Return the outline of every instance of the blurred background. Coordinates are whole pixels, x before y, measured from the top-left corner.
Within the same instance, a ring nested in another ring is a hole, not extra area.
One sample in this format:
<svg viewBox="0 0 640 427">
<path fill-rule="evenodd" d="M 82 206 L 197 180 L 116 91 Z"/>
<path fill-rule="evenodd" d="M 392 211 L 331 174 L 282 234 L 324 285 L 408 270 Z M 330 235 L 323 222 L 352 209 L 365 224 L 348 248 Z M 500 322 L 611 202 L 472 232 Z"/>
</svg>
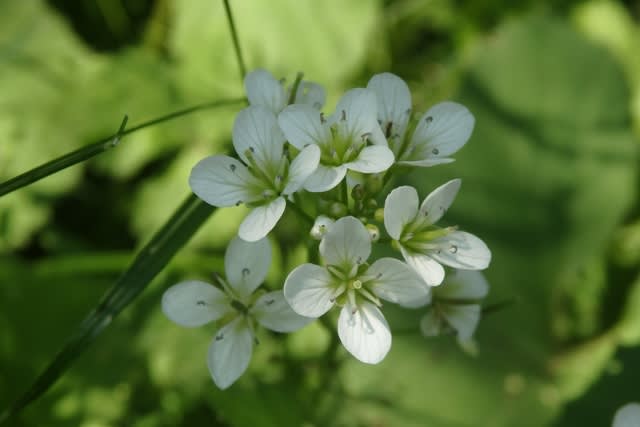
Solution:
<svg viewBox="0 0 640 427">
<path fill-rule="evenodd" d="M 447 219 L 484 239 L 493 250 L 488 304 L 512 299 L 513 303 L 484 317 L 477 332 L 478 355 L 464 353 L 451 337 L 424 340 L 416 326 L 421 313 L 387 310 L 395 337 L 391 352 L 380 365 L 366 366 L 349 357 L 327 360 L 328 335 L 317 323 L 289 336 L 264 334 L 247 374 L 227 392 L 215 389 L 204 361 L 213 328 L 185 330 L 169 322 L 160 312 L 160 296 L 169 285 L 186 278 L 204 279 L 221 270 L 225 244 L 236 233 L 240 209 L 219 210 L 134 303 L 129 306 L 53 388 L 12 422 L 14 426 L 148 427 L 181 426 L 443 426 L 608 426 L 617 407 L 640 398 L 640 205 L 638 201 L 638 141 L 640 125 L 640 1 L 477 1 L 444 0 L 231 1 L 248 68 L 263 67 L 291 81 L 299 70 L 329 91 L 328 113 L 344 89 L 365 85 L 372 74 L 389 70 L 409 81 L 417 113 L 446 98 L 465 104 L 476 116 L 476 130 L 455 163 L 421 171 L 406 178 L 425 194 L 449 178 L 462 177 L 463 187 Z M 116 131 L 125 112 L 131 125 L 201 102 L 244 95 L 221 0 L 0 0 L 0 182 Z M 127 136 L 117 148 L 0 199 L 0 410 L 25 391 L 136 253 L 190 192 L 186 181 L 191 168 L 203 156 L 226 150 L 236 108 L 200 112 Z M 305 257 L 294 218 L 287 218 L 275 235 L 280 243 L 267 284 L 279 288 L 287 271 Z"/>
</svg>

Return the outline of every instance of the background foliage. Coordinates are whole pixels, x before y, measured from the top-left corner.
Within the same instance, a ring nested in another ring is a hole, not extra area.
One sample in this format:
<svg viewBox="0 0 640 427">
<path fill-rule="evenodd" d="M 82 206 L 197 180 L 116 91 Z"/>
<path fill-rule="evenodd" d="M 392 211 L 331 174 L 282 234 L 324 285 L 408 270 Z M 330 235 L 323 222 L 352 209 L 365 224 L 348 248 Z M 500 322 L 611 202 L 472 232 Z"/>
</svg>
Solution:
<svg viewBox="0 0 640 427">
<path fill-rule="evenodd" d="M 479 353 L 475 358 L 461 351 L 451 338 L 424 340 L 417 330 L 418 312 L 391 312 L 394 346 L 384 362 L 372 368 L 330 350 L 325 330 L 316 324 L 288 337 L 265 334 L 248 373 L 230 390 L 220 393 L 211 382 L 204 359 L 212 330 L 184 330 L 167 321 L 158 309 L 161 293 L 183 277 L 204 278 L 221 268 L 225 243 L 237 232 L 238 210 L 218 210 L 145 292 L 108 329 L 50 391 L 13 421 L 18 426 L 172 426 L 176 425 L 265 426 L 565 426 L 608 425 L 617 406 L 639 398 L 640 359 L 640 208 L 638 201 L 638 137 L 640 133 L 640 5 L 634 1 L 538 2 L 419 0 L 327 2 L 278 0 L 232 3 L 247 62 L 291 79 L 301 69 L 308 78 L 327 85 L 331 105 L 345 88 L 365 84 L 372 73 L 389 70 L 408 80 L 418 112 L 445 98 L 466 104 L 477 118 L 473 137 L 454 162 L 407 177 L 423 194 L 451 177 L 461 177 L 464 185 L 448 219 L 484 238 L 493 250 L 489 303 L 515 298 L 515 303 L 484 318 L 477 333 Z M 0 182 L 114 131 L 126 112 L 134 124 L 200 102 L 243 94 L 222 4 L 217 0 L 2 1 L 0 11 Z M 133 134 L 107 153 L 0 199 L 0 408 L 4 408 L 29 385 L 146 241 L 189 193 L 187 177 L 193 164 L 205 155 L 226 150 L 235 109 L 201 112 Z M 276 234 L 283 243 L 267 283 L 279 287 L 284 272 L 306 255 L 295 243 L 298 223 L 288 216 Z"/>
</svg>

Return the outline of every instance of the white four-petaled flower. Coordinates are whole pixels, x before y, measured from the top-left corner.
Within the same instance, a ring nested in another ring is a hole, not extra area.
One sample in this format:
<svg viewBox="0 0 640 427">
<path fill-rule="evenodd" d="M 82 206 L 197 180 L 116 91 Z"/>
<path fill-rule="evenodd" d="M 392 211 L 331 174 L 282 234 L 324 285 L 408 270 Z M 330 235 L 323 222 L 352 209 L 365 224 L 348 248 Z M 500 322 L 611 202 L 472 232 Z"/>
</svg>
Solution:
<svg viewBox="0 0 640 427">
<path fill-rule="evenodd" d="M 473 130 L 475 119 L 466 107 L 458 103 L 447 101 L 436 104 L 420 117 L 414 132 L 410 138 L 406 133 L 411 116 L 412 108 L 411 96 L 407 84 L 399 77 L 390 73 L 382 73 L 372 77 L 366 87 L 376 92 L 378 107 L 378 119 L 383 132 L 389 143 L 398 164 L 410 166 L 425 167 L 454 161 L 449 156 L 459 150 L 468 140 Z"/>
<path fill-rule="evenodd" d="M 346 92 L 337 105 L 335 113 L 326 119 L 321 113 L 308 105 L 296 104 L 286 107 L 279 115 L 278 122 L 289 143 L 301 150 L 314 145 L 320 148 L 322 154 L 319 166 L 304 184 L 305 189 L 312 192 L 324 192 L 336 187 L 345 176 L 348 170 L 364 173 L 379 173 L 387 170 L 394 162 L 393 152 L 389 149 L 377 121 L 376 97 L 372 90 L 357 88 Z"/>
<path fill-rule="evenodd" d="M 266 107 L 276 114 L 277 114 L 285 108 L 291 95 L 292 87 L 285 89 L 283 82 L 275 79 L 271 73 L 263 69 L 258 69 L 251 72 L 245 77 L 244 82 L 245 88 L 250 105 L 258 105 Z M 307 105 L 319 110 L 323 107 L 326 99 L 326 95 L 323 87 L 319 84 L 307 81 L 301 81 L 297 87 L 294 99 L 295 103 Z"/>
<path fill-rule="evenodd" d="M 284 150 L 285 140 L 279 128 L 275 114 L 264 106 L 254 105 L 241 111 L 234 122 L 232 138 L 235 150 L 242 161 L 225 155 L 210 156 L 200 161 L 193 169 L 189 178 L 189 184 L 196 195 L 213 206 L 222 207 L 238 205 L 243 203 L 252 208 L 250 212 L 240 225 L 238 236 L 247 241 L 256 241 L 266 236 L 275 226 L 283 214 L 286 206 L 286 198 L 301 188 L 305 181 L 317 168 L 321 153 L 317 146 L 311 145 L 301 150 L 293 160 L 289 162 L 289 154 Z"/>
<path fill-rule="evenodd" d="M 258 295 L 254 292 L 265 279 L 271 260 L 271 250 L 268 240 L 264 239 L 254 242 L 246 242 L 236 237 L 228 246 L 225 256 L 226 281 L 219 277 L 221 290 L 205 282 L 192 280 L 179 283 L 169 288 L 164 294 L 162 300 L 162 309 L 166 316 L 177 324 L 187 327 L 196 327 L 221 319 L 222 326 L 217 332 L 209 348 L 207 360 L 209 370 L 216 385 L 222 389 L 227 388 L 241 376 L 249 365 L 255 339 L 256 323 L 276 332 L 291 332 L 304 326 L 312 320 L 298 315 L 292 310 L 284 299 L 282 290 Z"/>
<path fill-rule="evenodd" d="M 428 312 L 421 320 L 420 327 L 423 334 L 428 337 L 450 332 L 454 332 L 460 341 L 467 341 L 471 339 L 478 325 L 481 314 L 481 306 L 480 301 L 487 295 L 489 288 L 488 284 L 482 273 L 478 271 L 462 270 L 455 270 L 447 275 L 442 285 L 432 289 L 432 300 Z"/>
<path fill-rule="evenodd" d="M 461 184 L 460 179 L 454 179 L 442 185 L 429 194 L 420 206 L 417 191 L 411 186 L 402 186 L 395 189 L 386 197 L 384 208 L 384 223 L 387 231 L 409 265 L 414 268 L 428 285 L 436 286 L 443 282 L 445 272 L 442 264 L 458 269 L 469 270 L 481 270 L 487 268 L 491 259 L 491 252 L 483 241 L 470 233 L 459 231 L 453 227 L 441 228 L 434 225 L 444 214 L 453 202 Z"/>
<path fill-rule="evenodd" d="M 326 313 L 335 305 L 342 306 L 338 322 L 338 333 L 341 341 L 345 348 L 360 361 L 373 364 L 378 363 L 384 358 L 391 346 L 391 331 L 380 309 L 380 298 L 407 307 L 416 307 L 426 304 L 429 298 L 429 289 L 415 273 L 404 262 L 391 258 L 380 258 L 370 265 L 366 263 L 371 251 L 371 238 L 365 227 L 358 219 L 348 216 L 340 219 L 331 225 L 322 239 L 319 249 L 326 265 L 322 266 L 308 263 L 298 266 L 287 277 L 284 287 L 284 296 L 295 312 L 301 315 L 316 318 Z"/>
</svg>

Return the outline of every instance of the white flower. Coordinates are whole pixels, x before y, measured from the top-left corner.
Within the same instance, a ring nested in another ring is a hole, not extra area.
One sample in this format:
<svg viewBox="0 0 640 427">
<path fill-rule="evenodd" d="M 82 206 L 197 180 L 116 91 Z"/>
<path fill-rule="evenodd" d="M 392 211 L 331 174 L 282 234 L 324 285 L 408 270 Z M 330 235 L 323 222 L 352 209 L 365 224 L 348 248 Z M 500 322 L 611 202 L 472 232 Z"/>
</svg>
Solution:
<svg viewBox="0 0 640 427">
<path fill-rule="evenodd" d="M 372 77 L 366 87 L 376 92 L 378 105 L 378 118 L 381 127 L 395 155 L 398 164 L 412 166 L 423 167 L 452 162 L 454 159 L 447 157 L 460 149 L 468 140 L 473 130 L 475 119 L 466 107 L 460 104 L 452 102 L 443 102 L 435 105 L 421 116 L 413 134 L 410 139 L 406 133 L 412 109 L 411 96 L 407 84 L 399 77 L 390 73 L 382 73 Z"/>
<path fill-rule="evenodd" d="M 250 105 L 257 105 L 266 107 L 276 114 L 283 110 L 288 103 L 292 88 L 284 89 L 283 82 L 275 79 L 272 74 L 262 69 L 258 69 L 251 72 L 245 77 L 244 82 L 245 88 Z M 319 111 L 323 107 L 326 99 L 326 95 L 323 87 L 316 83 L 305 81 L 301 81 L 297 88 L 294 100 L 295 104 L 306 104 Z"/>
<path fill-rule="evenodd" d="M 462 270 L 481 270 L 488 267 L 491 257 L 491 252 L 483 241 L 470 233 L 459 231 L 453 227 L 439 228 L 434 225 L 441 218 L 452 203 L 462 183 L 459 179 L 454 179 L 437 188 L 427 196 L 420 206 L 417 191 L 411 186 L 402 186 L 395 189 L 386 197 L 384 209 L 384 223 L 387 231 L 409 265 L 417 271 L 429 286 L 438 286 L 444 278 L 444 270 L 441 264 Z"/>
<path fill-rule="evenodd" d="M 246 204 L 253 209 L 242 222 L 239 231 L 239 236 L 246 241 L 256 241 L 266 236 L 274 227 L 283 214 L 286 206 L 286 197 L 301 189 L 304 182 L 315 171 L 321 154 L 317 146 L 311 145 L 301 150 L 291 163 L 284 149 L 285 140 L 278 126 L 275 114 L 264 106 L 250 106 L 239 113 L 234 123 L 233 132 L 233 145 L 242 162 L 225 155 L 210 156 L 200 161 L 193 169 L 189 178 L 189 184 L 196 195 L 213 206 L 222 207 Z"/>
<path fill-rule="evenodd" d="M 207 359 L 209 370 L 216 385 L 222 389 L 227 388 L 243 374 L 250 362 L 255 336 L 256 323 L 278 332 L 291 332 L 304 326 L 312 320 L 298 315 L 288 306 L 281 291 L 268 292 L 259 296 L 253 292 L 263 281 L 271 263 L 271 251 L 269 242 L 265 239 L 250 243 L 237 238 L 230 243 L 225 255 L 225 263 L 226 281 L 219 279 L 222 290 L 202 281 L 185 281 L 170 287 L 164 294 L 162 300 L 162 309 L 166 316 L 177 324 L 187 327 L 198 327 L 213 321 L 221 320 L 222 326 L 217 332 L 209 348 Z"/>
<path fill-rule="evenodd" d="M 290 105 L 281 112 L 278 119 L 281 128 L 289 143 L 301 150 L 309 146 L 318 146 L 322 152 L 320 164 L 304 185 L 305 189 L 312 192 L 324 192 L 336 187 L 345 176 L 348 170 L 364 173 L 377 173 L 385 171 L 393 164 L 394 158 L 392 151 L 390 150 L 377 122 L 376 100 L 374 92 L 360 87 L 346 92 L 339 102 L 333 115 L 325 119 L 321 113 L 307 105 Z M 367 145 L 370 141 L 374 145 Z"/>
<path fill-rule="evenodd" d="M 355 217 L 343 217 L 334 223 L 326 233 L 320 244 L 319 250 L 326 263 L 324 267 L 308 263 L 298 266 L 287 277 L 284 287 L 284 296 L 295 312 L 301 315 L 316 318 L 326 313 L 335 305 L 342 306 L 338 322 L 338 334 L 345 348 L 360 361 L 373 364 L 378 363 L 384 358 L 391 346 L 391 331 L 380 309 L 380 298 L 408 307 L 416 307 L 428 303 L 429 290 L 415 273 L 404 263 L 392 258 L 381 258 L 370 265 L 366 263 L 371 251 L 371 238 L 363 224 Z"/>
<path fill-rule="evenodd" d="M 613 420 L 612 427 L 640 427 L 640 404 L 635 402 L 626 404 L 617 410 Z"/>
<path fill-rule="evenodd" d="M 447 275 L 442 285 L 432 289 L 432 299 L 429 310 L 420 323 L 420 327 L 423 334 L 428 337 L 454 331 L 460 341 L 469 341 L 472 337 L 480 320 L 481 310 L 480 300 L 487 295 L 489 288 L 488 284 L 482 273 L 475 271 L 456 270 Z"/>
</svg>

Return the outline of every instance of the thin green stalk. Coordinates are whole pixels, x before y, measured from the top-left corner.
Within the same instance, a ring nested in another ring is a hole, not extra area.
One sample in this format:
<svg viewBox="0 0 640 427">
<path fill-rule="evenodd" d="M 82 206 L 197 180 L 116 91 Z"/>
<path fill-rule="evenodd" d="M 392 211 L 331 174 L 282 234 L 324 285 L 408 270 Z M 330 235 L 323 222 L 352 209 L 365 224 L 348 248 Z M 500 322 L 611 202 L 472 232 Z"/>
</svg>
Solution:
<svg viewBox="0 0 640 427">
<path fill-rule="evenodd" d="M 246 68 L 243 57 L 235 24 L 232 12 L 228 0 L 223 0 L 223 2 L 229 25 L 237 61 L 241 76 L 242 83 L 244 82 L 244 78 L 246 75 Z"/>
<path fill-rule="evenodd" d="M 142 123 L 125 130 L 123 125 L 126 125 L 127 115 L 124 119 L 119 131 L 115 134 L 83 147 L 41 165 L 0 184 L 0 197 L 33 183 L 66 168 L 87 160 L 112 148 L 118 145 L 121 137 L 151 126 L 183 116 L 201 110 L 222 107 L 241 103 L 247 101 L 243 98 L 235 98 L 204 103 L 168 114 Z"/>
<path fill-rule="evenodd" d="M 303 78 L 303 74 L 302 72 L 298 72 L 291 88 L 291 91 L 289 95 L 288 103 L 289 105 L 294 104 L 299 86 Z"/>
<path fill-rule="evenodd" d="M 168 263 L 178 250 L 183 247 L 215 209 L 191 194 L 151 240 L 137 255 L 129 267 L 106 293 L 96 307 L 80 324 L 53 360 L 31 385 L 29 389 L 0 414 L 0 424 L 4 423 L 44 393 L 66 372 L 76 359 L 113 320 L 116 316 L 136 298 Z"/>
<path fill-rule="evenodd" d="M 297 215 L 311 226 L 313 226 L 315 220 L 303 210 L 300 206 L 293 202 L 288 202 L 288 205 L 295 211 Z"/>
</svg>

